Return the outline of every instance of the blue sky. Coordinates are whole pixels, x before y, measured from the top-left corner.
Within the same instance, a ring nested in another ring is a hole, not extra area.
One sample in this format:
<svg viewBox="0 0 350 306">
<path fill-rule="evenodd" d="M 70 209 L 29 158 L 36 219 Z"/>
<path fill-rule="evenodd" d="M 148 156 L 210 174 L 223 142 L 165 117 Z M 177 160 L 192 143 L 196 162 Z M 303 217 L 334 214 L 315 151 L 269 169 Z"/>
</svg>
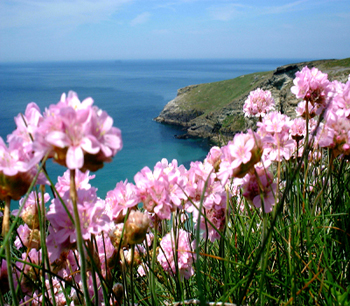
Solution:
<svg viewBox="0 0 350 306">
<path fill-rule="evenodd" d="M 194 58 L 307 58 L 314 59 L 350 57 L 350 0 L 240 0 L 236 1 L 224 0 L 45 0 L 0 0 L 0 62 L 17 61 L 87 60 Z"/>
</svg>

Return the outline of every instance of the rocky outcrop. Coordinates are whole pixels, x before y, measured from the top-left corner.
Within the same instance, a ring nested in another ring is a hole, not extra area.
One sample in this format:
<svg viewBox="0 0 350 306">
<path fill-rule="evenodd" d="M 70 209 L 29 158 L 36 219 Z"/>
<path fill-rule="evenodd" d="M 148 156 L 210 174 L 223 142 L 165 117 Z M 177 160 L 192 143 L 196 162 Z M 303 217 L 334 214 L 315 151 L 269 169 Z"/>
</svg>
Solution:
<svg viewBox="0 0 350 306">
<path fill-rule="evenodd" d="M 207 138 L 216 143 L 230 139 L 236 133 L 250 128 L 254 128 L 257 120 L 243 116 L 243 105 L 250 91 L 260 88 L 271 91 L 276 104 L 276 109 L 292 117 L 295 117 L 295 107 L 300 101 L 291 93 L 290 89 L 293 85 L 293 81 L 296 72 L 301 70 L 305 66 L 318 68 L 323 72 L 328 74 L 330 80 L 336 79 L 343 82 L 346 82 L 350 73 L 349 61 L 345 61 L 348 65 L 340 66 L 345 62 L 334 60 L 321 60 L 287 65 L 276 68 L 275 70 L 264 74 L 258 73 L 240 77 L 231 80 L 207 84 L 192 85 L 179 89 L 176 98 L 169 102 L 155 120 L 159 122 L 183 127 L 184 131 L 184 135 L 180 135 L 181 138 L 194 137 Z M 217 107 L 215 104 L 220 104 L 215 99 L 215 87 L 220 88 L 220 90 L 226 90 L 226 86 L 229 91 L 232 86 L 233 90 L 232 99 Z M 248 81 L 251 82 L 243 89 L 239 84 L 243 84 Z M 204 90 L 211 94 L 203 95 Z M 214 89 L 211 91 L 210 85 Z M 238 84 L 236 87 L 232 84 Z"/>
</svg>

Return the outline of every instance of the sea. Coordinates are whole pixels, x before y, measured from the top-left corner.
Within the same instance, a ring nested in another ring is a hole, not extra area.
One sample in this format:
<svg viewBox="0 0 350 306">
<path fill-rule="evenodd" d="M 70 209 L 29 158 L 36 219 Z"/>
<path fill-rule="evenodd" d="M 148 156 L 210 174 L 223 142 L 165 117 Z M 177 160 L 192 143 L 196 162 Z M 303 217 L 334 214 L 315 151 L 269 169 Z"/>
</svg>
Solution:
<svg viewBox="0 0 350 306">
<path fill-rule="evenodd" d="M 175 159 L 189 169 L 191 161 L 203 160 L 210 149 L 210 144 L 204 139 L 178 139 L 173 136 L 183 133 L 179 128 L 158 123 L 153 120 L 168 102 L 176 97 L 178 89 L 189 85 L 220 81 L 256 72 L 273 70 L 282 65 L 304 61 L 308 59 L 225 59 L 216 60 L 203 59 L 192 60 L 126 60 L 104 61 L 54 62 L 0 63 L 0 135 L 6 142 L 6 138 L 15 128 L 14 117 L 20 113 L 24 113 L 26 106 L 29 102 L 36 102 L 42 111 L 51 104 L 57 103 L 62 93 L 72 90 L 77 93 L 81 101 L 88 97 L 92 97 L 96 106 L 105 111 L 113 118 L 115 126 L 122 130 L 123 149 L 116 155 L 111 163 L 106 163 L 104 167 L 96 172 L 91 184 L 98 189 L 98 196 L 104 198 L 109 190 L 113 190 L 118 182 L 127 180 L 132 183 L 136 173 L 146 166 L 152 169 L 157 162 L 164 158 L 170 162 Z M 53 182 L 57 182 L 57 177 L 63 174 L 66 169 L 50 161 L 48 165 L 49 174 Z"/>
</svg>

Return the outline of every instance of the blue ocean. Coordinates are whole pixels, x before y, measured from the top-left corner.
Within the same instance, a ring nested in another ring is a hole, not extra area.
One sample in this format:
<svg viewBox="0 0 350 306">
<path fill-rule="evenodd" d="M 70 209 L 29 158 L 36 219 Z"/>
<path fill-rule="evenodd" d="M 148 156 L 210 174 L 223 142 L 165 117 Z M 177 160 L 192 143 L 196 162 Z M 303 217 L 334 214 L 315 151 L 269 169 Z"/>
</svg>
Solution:
<svg viewBox="0 0 350 306">
<path fill-rule="evenodd" d="M 6 136 L 15 129 L 14 117 L 19 113 L 24 113 L 26 106 L 29 102 L 36 102 L 42 111 L 51 104 L 57 103 L 62 93 L 71 90 L 76 91 L 81 101 L 87 97 L 93 97 L 95 105 L 104 110 L 114 119 L 114 125 L 122 130 L 123 148 L 115 157 L 111 163 L 105 164 L 104 168 L 96 172 L 96 178 L 90 183 L 98 189 L 98 194 L 101 198 L 105 197 L 107 192 L 115 187 L 116 183 L 127 179 L 132 182 L 135 174 L 147 165 L 152 169 L 155 164 L 163 158 L 170 160 L 176 159 L 188 168 L 191 161 L 203 160 L 209 149 L 209 144 L 204 140 L 188 139 L 184 140 L 176 139 L 173 135 L 182 133 L 176 128 L 158 123 L 153 120 L 161 111 L 167 102 L 176 97 L 177 90 L 188 85 L 212 82 L 234 78 L 242 75 L 256 72 L 273 70 L 279 66 L 295 62 L 299 62 L 306 59 L 251 59 L 247 60 L 142 60 L 67 62 L 13 63 L 0 64 L 0 135 L 6 142 Z M 66 169 L 50 161 L 48 168 L 51 177 L 55 183 L 58 175 L 62 175 Z"/>
</svg>

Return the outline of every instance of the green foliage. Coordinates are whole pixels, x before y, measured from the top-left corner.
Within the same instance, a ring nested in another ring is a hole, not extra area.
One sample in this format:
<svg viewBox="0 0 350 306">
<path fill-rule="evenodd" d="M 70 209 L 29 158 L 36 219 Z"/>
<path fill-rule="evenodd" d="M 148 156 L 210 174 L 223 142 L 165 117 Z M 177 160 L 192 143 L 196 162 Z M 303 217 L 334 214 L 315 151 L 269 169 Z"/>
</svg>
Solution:
<svg viewBox="0 0 350 306">
<path fill-rule="evenodd" d="M 187 92 L 184 97 L 179 106 L 185 110 L 198 110 L 207 114 L 223 107 L 227 105 L 240 97 L 248 94 L 252 88 L 257 86 L 265 79 L 271 76 L 272 72 L 260 72 L 262 73 L 257 73 L 245 75 L 232 79 L 218 82 L 202 84 L 199 85 Z"/>
<path fill-rule="evenodd" d="M 222 126 L 223 130 L 230 132 L 237 132 L 245 130 L 245 120 L 243 116 L 239 115 L 235 114 L 237 115 L 230 115 L 226 117 L 223 121 Z"/>
<path fill-rule="evenodd" d="M 343 59 L 331 61 L 326 62 L 324 65 L 325 68 L 340 67 L 344 67 L 350 68 L 350 58 L 347 58 Z"/>
</svg>

